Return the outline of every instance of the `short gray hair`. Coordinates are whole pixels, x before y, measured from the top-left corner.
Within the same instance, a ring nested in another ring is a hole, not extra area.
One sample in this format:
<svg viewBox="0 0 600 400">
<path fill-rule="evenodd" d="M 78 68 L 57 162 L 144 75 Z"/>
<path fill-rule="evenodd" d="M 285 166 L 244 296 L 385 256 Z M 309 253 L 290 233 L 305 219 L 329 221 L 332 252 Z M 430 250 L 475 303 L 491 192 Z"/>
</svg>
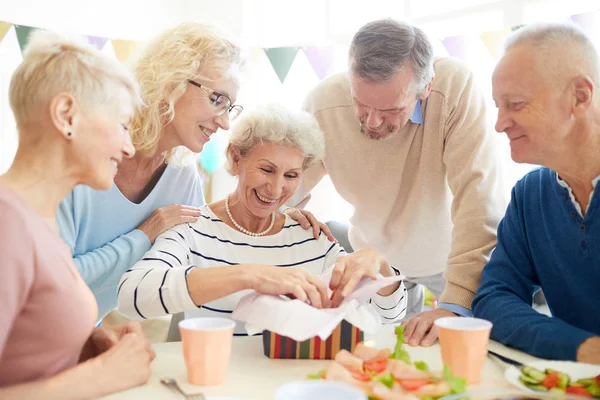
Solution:
<svg viewBox="0 0 600 400">
<path fill-rule="evenodd" d="M 244 113 L 242 118 L 232 128 L 226 153 L 225 169 L 232 174 L 232 149 L 237 149 L 242 156 L 246 155 L 255 144 L 263 142 L 270 143 L 276 143 L 281 145 L 299 148 L 305 156 L 303 167 L 305 169 L 321 161 L 325 153 L 324 135 L 314 117 L 309 112 L 291 110 L 279 105 L 263 105 L 250 112 Z"/>
<path fill-rule="evenodd" d="M 409 61 L 412 65 L 414 74 L 413 87 L 418 96 L 426 89 L 434 74 L 433 65 L 434 56 L 432 44 L 422 30 L 406 23 L 388 19 L 382 19 L 368 23 L 359 29 L 352 39 L 349 54 L 350 71 L 363 79 L 377 83 L 385 83 L 392 79 Z"/>
<path fill-rule="evenodd" d="M 515 31 L 512 35 L 508 37 L 504 44 L 505 51 L 520 44 L 527 43 L 532 43 L 541 56 L 540 62 L 549 69 L 555 68 L 549 72 L 556 72 L 565 68 L 584 66 L 596 85 L 600 84 L 600 64 L 597 50 L 586 34 L 573 24 L 559 23 L 538 23 L 525 26 Z M 556 57 L 558 51 L 561 57 Z"/>
</svg>

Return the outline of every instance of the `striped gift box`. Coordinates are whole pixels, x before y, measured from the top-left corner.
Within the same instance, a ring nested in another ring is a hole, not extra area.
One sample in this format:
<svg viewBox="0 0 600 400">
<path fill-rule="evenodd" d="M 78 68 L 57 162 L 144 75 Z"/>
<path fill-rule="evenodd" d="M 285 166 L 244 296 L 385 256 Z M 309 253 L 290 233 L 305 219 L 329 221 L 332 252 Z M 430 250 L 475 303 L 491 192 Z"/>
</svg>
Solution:
<svg viewBox="0 0 600 400">
<path fill-rule="evenodd" d="M 302 342 L 298 342 L 287 337 L 268 331 L 264 331 L 263 336 L 264 353 L 267 357 L 275 359 L 334 359 L 336 355 L 342 348 L 352 352 L 358 343 L 364 340 L 364 334 L 360 329 L 343 320 L 335 329 L 327 340 L 321 340 L 318 336 Z"/>
</svg>

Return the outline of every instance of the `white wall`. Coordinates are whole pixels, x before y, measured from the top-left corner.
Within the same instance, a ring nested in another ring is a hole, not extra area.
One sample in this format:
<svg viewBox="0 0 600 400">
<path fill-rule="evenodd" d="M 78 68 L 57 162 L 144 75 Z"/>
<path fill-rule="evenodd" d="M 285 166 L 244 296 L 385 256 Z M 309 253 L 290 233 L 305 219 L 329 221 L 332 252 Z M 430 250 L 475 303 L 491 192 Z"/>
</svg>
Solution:
<svg viewBox="0 0 600 400">
<path fill-rule="evenodd" d="M 34 0 L 0 0 L 0 21 L 55 30 L 108 38 L 145 41 L 165 29 L 185 21 L 194 21 L 217 25 L 237 36 L 244 45 L 251 47 L 301 46 L 312 45 L 347 45 L 356 29 L 367 21 L 383 17 L 403 19 L 422 27 L 435 42 L 439 56 L 446 50 L 434 39 L 469 33 L 479 33 L 531 22 L 567 20 L 570 15 L 600 8 L 600 0 L 317 0 Z M 280 85 L 263 53 L 258 68 L 242 89 L 239 100 L 248 107 L 267 101 L 281 102 L 291 107 L 298 107 L 308 89 L 317 82 L 316 75 L 312 74 L 304 56 L 300 55 L 289 74 L 294 77 Z M 16 135 L 7 97 L 8 85 L 19 50 L 14 36 L 0 42 L 0 174 L 8 168 L 16 149 Z M 345 218 L 352 212 L 346 203 L 339 201 L 328 180 L 313 192 L 313 199 L 309 206 L 320 219 Z M 490 75 L 495 60 L 479 58 L 468 62 L 489 96 Z M 214 175 L 213 198 L 221 198 L 230 191 L 235 182 L 220 171 Z M 511 184 L 527 170 L 528 166 L 518 166 L 508 161 Z M 505 140 L 498 150 L 508 159 L 508 152 Z M 345 67 L 345 55 L 334 70 Z M 600 44 L 600 27 L 596 38 Z M 495 116 L 490 115 L 490 124 Z"/>
<path fill-rule="evenodd" d="M 187 20 L 216 24 L 238 36 L 242 33 L 242 0 L 213 1 L 201 0 L 100 0 L 96 1 L 86 0 L 0 0 L 0 19 L 16 24 L 45 28 L 57 31 L 70 31 L 80 34 L 130 40 L 147 40 L 162 30 Z"/>
</svg>

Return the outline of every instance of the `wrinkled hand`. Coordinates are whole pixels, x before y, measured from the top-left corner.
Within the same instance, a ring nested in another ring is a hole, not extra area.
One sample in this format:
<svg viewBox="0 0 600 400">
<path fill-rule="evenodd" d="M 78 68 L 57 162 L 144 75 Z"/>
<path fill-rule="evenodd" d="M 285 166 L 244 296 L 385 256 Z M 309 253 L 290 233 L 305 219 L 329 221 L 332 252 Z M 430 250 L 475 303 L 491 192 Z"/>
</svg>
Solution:
<svg viewBox="0 0 600 400">
<path fill-rule="evenodd" d="M 153 358 L 153 354 L 148 351 L 149 343 L 146 338 L 135 333 L 126 333 L 115 345 L 95 359 L 100 367 L 100 372 L 94 377 L 105 382 L 106 385 L 110 385 L 110 392 L 123 390 L 146 383 L 149 378 L 151 373 L 150 364 Z"/>
<path fill-rule="evenodd" d="M 138 229 L 145 233 L 149 239 L 153 244 L 157 237 L 168 229 L 180 224 L 196 222 L 201 213 L 199 208 L 188 206 L 174 204 L 168 206 L 156 209 L 149 218 L 140 225 Z"/>
<path fill-rule="evenodd" d="M 149 353 L 151 355 L 151 359 L 154 360 L 156 355 L 153 349 L 152 349 L 150 341 L 146 338 L 140 323 L 136 322 L 128 322 L 128 323 L 117 325 L 110 327 L 120 340 L 129 334 L 133 333 L 146 340 L 146 349 Z"/>
<path fill-rule="evenodd" d="M 353 292 L 357 285 L 364 276 L 373 279 L 377 279 L 378 272 L 385 276 L 391 276 L 396 275 L 383 255 L 374 249 L 362 249 L 346 256 L 339 257 L 333 269 L 329 287 L 333 291 L 331 307 L 338 307 L 345 298 Z M 385 296 L 390 294 L 399 287 L 399 283 L 396 283 L 380 290 L 378 293 Z"/>
<path fill-rule="evenodd" d="M 412 346 L 421 346 L 428 347 L 434 344 L 438 337 L 437 329 L 434 324 L 434 321 L 443 317 L 454 317 L 457 315 L 448 310 L 441 308 L 437 308 L 437 309 L 420 313 L 411 319 L 402 323 L 405 327 L 404 335 L 406 343 Z"/>
<path fill-rule="evenodd" d="M 311 305 L 317 308 L 324 308 L 328 306 L 328 298 L 326 285 L 317 277 L 312 275 L 304 269 L 298 268 L 286 268 L 262 265 L 254 265 L 248 270 L 253 272 L 254 276 L 252 280 L 251 288 L 260 293 L 274 295 L 286 295 L 300 300 L 304 302 L 310 301 Z"/>
<path fill-rule="evenodd" d="M 106 327 L 100 326 L 102 327 L 94 328 L 83 347 L 80 356 L 80 362 L 82 362 L 97 356 L 103 353 L 117 343 L 119 339 L 118 335 L 111 329 Z"/>
<path fill-rule="evenodd" d="M 328 226 L 324 223 L 319 222 L 314 216 L 313 214 L 305 210 L 300 210 L 296 208 L 287 208 L 283 213 L 289 216 L 300 224 L 304 229 L 308 229 L 312 227 L 313 231 L 313 235 L 315 239 L 318 239 L 321 230 L 326 235 L 329 241 L 334 242 L 336 241 Z"/>
<path fill-rule="evenodd" d="M 105 352 L 114 346 L 128 333 L 134 333 L 143 339 L 145 336 L 140 324 L 136 322 L 128 322 L 130 323 L 112 326 L 102 326 L 94 329 L 84 346 L 81 353 L 80 362 L 97 356 Z M 155 357 L 155 351 L 150 347 L 150 342 L 146 340 L 147 344 L 147 350 L 151 356 L 152 361 Z"/>
</svg>

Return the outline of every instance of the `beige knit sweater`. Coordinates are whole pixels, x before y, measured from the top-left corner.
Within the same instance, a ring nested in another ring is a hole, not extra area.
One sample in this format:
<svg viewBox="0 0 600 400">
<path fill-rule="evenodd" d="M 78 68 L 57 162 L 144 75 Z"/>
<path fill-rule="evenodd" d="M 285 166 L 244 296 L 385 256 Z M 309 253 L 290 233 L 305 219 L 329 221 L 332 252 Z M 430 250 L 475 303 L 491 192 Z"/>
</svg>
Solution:
<svg viewBox="0 0 600 400">
<path fill-rule="evenodd" d="M 425 277 L 443 272 L 448 284 L 439 301 L 461 305 L 469 309 L 480 280 L 481 272 L 495 245 L 497 226 L 506 209 L 508 195 L 503 189 L 500 160 L 494 131 L 486 126 L 486 108 L 482 93 L 474 84 L 472 74 L 457 60 L 446 58 L 435 61 L 435 79 L 431 93 L 421 105 L 424 124 L 408 123 L 399 133 L 385 141 L 372 140 L 360 133 L 358 120 L 354 115 L 347 74 L 334 75 L 321 83 L 308 95 L 304 108 L 316 117 L 326 136 L 326 154 L 324 162 L 306 171 L 301 188 L 292 201 L 298 206 L 306 204 L 311 189 L 328 173 L 338 193 L 355 208 L 349 235 L 353 249 L 373 247 L 383 252 L 392 264 L 409 277 Z"/>
</svg>

